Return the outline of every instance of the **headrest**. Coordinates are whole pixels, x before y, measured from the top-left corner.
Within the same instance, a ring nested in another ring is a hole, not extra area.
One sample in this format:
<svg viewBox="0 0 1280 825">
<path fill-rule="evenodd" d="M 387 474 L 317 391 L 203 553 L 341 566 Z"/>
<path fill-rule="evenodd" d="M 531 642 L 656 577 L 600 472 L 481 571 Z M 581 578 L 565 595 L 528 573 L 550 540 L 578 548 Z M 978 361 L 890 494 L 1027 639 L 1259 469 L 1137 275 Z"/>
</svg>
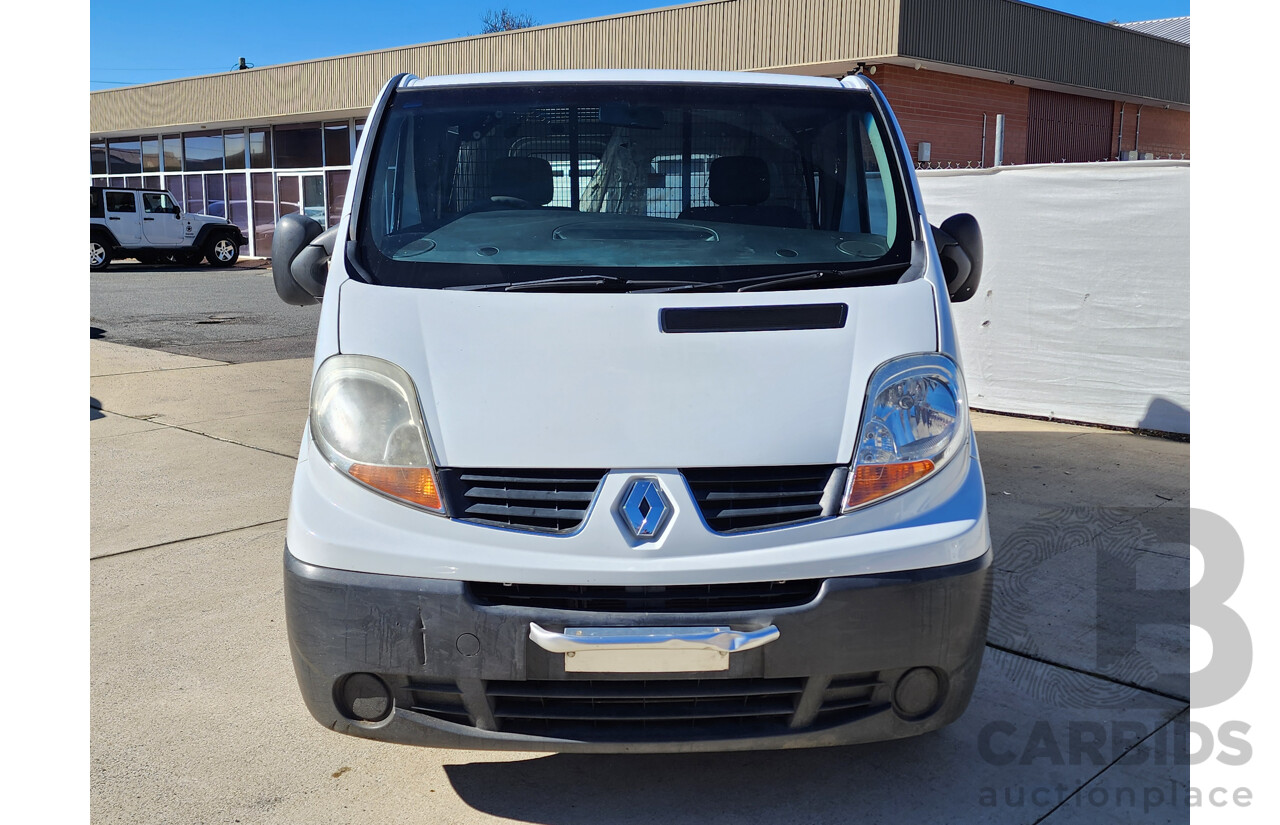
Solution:
<svg viewBox="0 0 1280 825">
<path fill-rule="evenodd" d="M 768 199 L 770 192 L 769 170 L 765 160 L 754 156 L 724 156 L 713 159 L 709 169 L 709 195 L 712 201 L 721 206 L 740 205 L 757 205 Z"/>
<path fill-rule="evenodd" d="M 542 158 L 509 156 L 497 159 L 492 166 L 490 176 L 490 188 L 489 195 L 515 197 L 535 205 L 544 205 L 551 201 L 554 195 L 554 187 L 552 170 L 548 161 Z"/>
</svg>

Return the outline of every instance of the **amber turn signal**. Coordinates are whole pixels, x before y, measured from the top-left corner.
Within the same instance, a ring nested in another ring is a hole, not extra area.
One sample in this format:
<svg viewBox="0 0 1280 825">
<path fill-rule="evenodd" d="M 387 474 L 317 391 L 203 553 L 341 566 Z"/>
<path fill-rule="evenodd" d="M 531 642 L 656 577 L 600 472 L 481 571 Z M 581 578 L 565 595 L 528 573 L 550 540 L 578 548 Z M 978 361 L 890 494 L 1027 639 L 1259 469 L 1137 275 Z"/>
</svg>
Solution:
<svg viewBox="0 0 1280 825">
<path fill-rule="evenodd" d="M 909 462 L 878 465 L 857 466 L 845 503 L 845 509 L 860 506 L 905 488 L 926 477 L 933 471 L 935 464 L 928 459 Z"/>
<path fill-rule="evenodd" d="M 443 509 L 438 489 L 431 469 L 424 467 L 395 467 L 353 464 L 348 471 L 353 478 L 375 489 L 394 497 L 427 509 L 439 511 Z"/>
</svg>

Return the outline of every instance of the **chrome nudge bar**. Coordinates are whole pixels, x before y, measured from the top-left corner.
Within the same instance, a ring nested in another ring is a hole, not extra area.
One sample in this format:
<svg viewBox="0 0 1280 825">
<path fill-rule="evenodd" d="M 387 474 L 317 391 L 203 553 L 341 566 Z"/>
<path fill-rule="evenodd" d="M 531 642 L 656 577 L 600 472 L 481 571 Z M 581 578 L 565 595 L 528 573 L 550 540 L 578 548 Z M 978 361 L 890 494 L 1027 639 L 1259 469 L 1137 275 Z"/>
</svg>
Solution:
<svg viewBox="0 0 1280 825">
<path fill-rule="evenodd" d="M 564 633 L 549 631 L 534 623 L 530 623 L 529 638 L 541 648 L 554 653 L 571 653 L 602 650 L 695 650 L 728 653 L 752 649 L 776 640 L 781 633 L 774 625 L 755 631 L 734 631 L 727 627 L 664 627 L 566 628 Z"/>
</svg>

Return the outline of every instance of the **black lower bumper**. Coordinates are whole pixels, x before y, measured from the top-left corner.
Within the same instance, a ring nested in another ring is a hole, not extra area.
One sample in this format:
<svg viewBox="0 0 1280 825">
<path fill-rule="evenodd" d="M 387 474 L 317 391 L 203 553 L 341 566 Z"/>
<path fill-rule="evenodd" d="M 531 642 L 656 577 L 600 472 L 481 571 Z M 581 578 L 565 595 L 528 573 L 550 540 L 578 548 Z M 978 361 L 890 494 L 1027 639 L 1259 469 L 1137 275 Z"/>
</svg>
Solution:
<svg viewBox="0 0 1280 825">
<path fill-rule="evenodd" d="M 826 579 L 806 604 L 729 612 L 615 612 L 546 608 L 479 597 L 463 582 L 367 574 L 317 567 L 298 561 L 285 549 L 284 582 L 288 631 L 295 670 L 307 708 L 320 723 L 339 732 L 379 740 L 436 747 L 569 752 L 641 752 L 714 751 L 836 745 L 906 737 L 941 728 L 958 718 L 969 703 L 984 651 L 990 603 L 990 552 L 968 563 L 899 573 Z M 546 652 L 529 640 L 530 621 L 546 628 L 640 626 L 682 627 L 729 626 L 736 630 L 757 630 L 772 624 L 781 632 L 775 643 L 730 655 L 728 671 L 690 674 L 566 674 L 563 655 Z M 386 692 L 385 717 L 364 699 L 352 701 L 373 686 Z"/>
</svg>

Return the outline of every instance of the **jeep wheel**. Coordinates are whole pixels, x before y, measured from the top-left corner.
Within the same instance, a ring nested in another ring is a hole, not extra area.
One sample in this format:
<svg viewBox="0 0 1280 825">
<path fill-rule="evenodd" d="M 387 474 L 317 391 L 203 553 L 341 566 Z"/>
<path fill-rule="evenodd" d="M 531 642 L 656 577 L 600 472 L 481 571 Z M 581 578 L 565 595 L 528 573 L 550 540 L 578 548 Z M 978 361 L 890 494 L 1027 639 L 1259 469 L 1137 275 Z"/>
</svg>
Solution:
<svg viewBox="0 0 1280 825">
<path fill-rule="evenodd" d="M 233 240 L 226 235 L 219 235 L 211 239 L 206 248 L 206 258 L 209 264 L 214 267 L 228 267 L 236 263 L 239 253 L 239 248 Z"/>
<path fill-rule="evenodd" d="M 91 238 L 90 249 L 90 267 L 91 271 L 99 271 L 105 269 L 110 262 L 111 258 L 110 250 L 107 245 L 97 238 Z"/>
</svg>

